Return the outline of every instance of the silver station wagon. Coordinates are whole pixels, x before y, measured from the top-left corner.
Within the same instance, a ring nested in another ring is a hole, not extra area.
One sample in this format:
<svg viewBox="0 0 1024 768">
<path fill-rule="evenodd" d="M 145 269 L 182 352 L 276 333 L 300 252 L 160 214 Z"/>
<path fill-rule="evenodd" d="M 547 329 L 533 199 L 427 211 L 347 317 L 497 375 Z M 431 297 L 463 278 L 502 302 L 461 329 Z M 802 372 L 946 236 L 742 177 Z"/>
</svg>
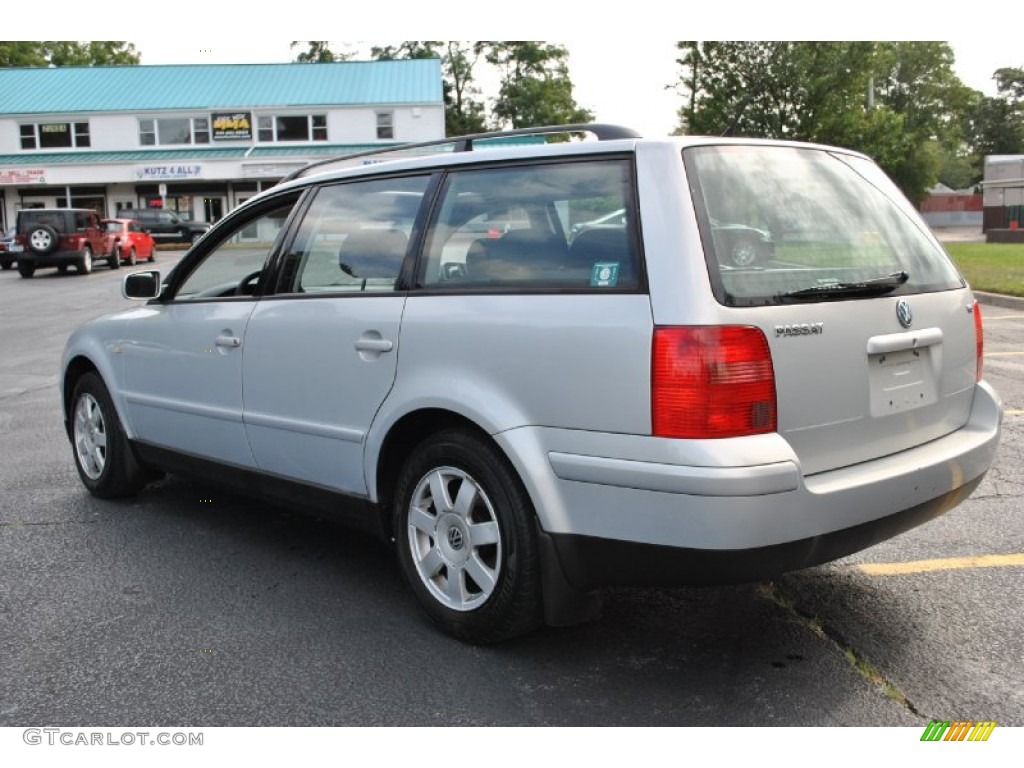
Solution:
<svg viewBox="0 0 1024 768">
<path fill-rule="evenodd" d="M 626 128 L 595 125 L 556 128 L 591 131 L 597 141 L 510 142 L 504 137 L 553 129 L 486 134 L 406 147 L 398 159 L 371 163 L 350 157 L 305 170 L 240 207 L 214 227 L 167 276 L 145 271 L 125 277 L 124 294 L 145 304 L 86 324 L 70 337 L 63 361 L 62 391 L 66 426 L 82 481 L 99 498 L 133 495 L 163 472 L 190 474 L 260 496 L 336 514 L 394 544 L 401 570 L 426 613 L 445 631 L 471 642 L 490 642 L 594 616 L 601 586 L 724 583 L 758 579 L 842 557 L 928 521 L 969 496 L 994 460 L 1002 416 L 999 399 L 982 377 L 982 316 L 967 285 L 919 216 L 874 163 L 858 153 L 826 146 L 719 138 L 642 139 Z"/>
</svg>

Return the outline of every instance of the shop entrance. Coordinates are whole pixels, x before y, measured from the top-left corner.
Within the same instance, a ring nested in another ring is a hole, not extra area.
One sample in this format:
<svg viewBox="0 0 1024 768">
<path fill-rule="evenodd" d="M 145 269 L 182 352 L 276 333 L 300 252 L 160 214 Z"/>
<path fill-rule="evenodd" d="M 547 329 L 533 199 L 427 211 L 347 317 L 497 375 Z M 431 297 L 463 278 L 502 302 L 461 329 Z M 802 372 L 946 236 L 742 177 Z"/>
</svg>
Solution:
<svg viewBox="0 0 1024 768">
<path fill-rule="evenodd" d="M 224 216 L 224 198 L 220 197 L 204 197 L 203 201 L 204 213 L 204 219 L 211 224 L 216 222 Z"/>
</svg>

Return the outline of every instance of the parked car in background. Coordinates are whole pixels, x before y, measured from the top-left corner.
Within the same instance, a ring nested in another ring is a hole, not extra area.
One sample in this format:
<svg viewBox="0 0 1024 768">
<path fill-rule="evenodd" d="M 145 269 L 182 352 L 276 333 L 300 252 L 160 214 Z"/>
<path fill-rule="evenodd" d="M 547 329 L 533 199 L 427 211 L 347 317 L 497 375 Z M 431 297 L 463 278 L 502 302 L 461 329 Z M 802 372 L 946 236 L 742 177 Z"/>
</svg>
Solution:
<svg viewBox="0 0 1024 768">
<path fill-rule="evenodd" d="M 16 229 L 12 227 L 5 231 L 0 241 L 0 267 L 4 270 L 9 270 L 13 267 L 17 260 L 16 255 L 9 249 L 15 240 Z"/>
<path fill-rule="evenodd" d="M 126 264 L 133 266 L 141 260 L 155 261 L 155 242 L 149 233 L 145 231 L 137 219 L 102 219 L 106 237 L 105 253 L 118 257 Z"/>
<path fill-rule="evenodd" d="M 969 287 L 908 200 L 869 158 L 847 149 L 790 142 L 710 137 L 646 139 L 616 126 L 561 126 L 500 134 L 590 131 L 602 140 L 473 149 L 478 136 L 421 144 L 438 152 L 334 170 L 310 167 L 234 209 L 165 276 L 154 270 L 127 275 L 122 292 L 146 304 L 92 321 L 73 333 L 65 348 L 60 388 L 73 459 L 85 488 L 102 499 L 135 494 L 162 472 L 191 474 L 259 496 L 336 514 L 391 543 L 410 589 L 434 623 L 458 638 L 487 643 L 593 616 L 602 586 L 749 582 L 836 559 L 923 524 L 967 498 L 991 466 L 1001 431 L 1001 401 L 983 377 L 983 316 Z M 820 231 L 821 241 L 790 241 L 774 223 L 783 211 L 797 221 L 790 231 Z M 621 211 L 620 221 L 595 221 L 593 211 Z"/>
<path fill-rule="evenodd" d="M 195 242 L 203 236 L 211 227 L 210 223 L 190 221 L 183 218 L 174 212 L 161 209 L 132 209 L 128 208 L 118 211 L 118 218 L 137 220 L 144 229 L 148 231 L 156 243 L 160 244 L 169 243 L 179 243 L 190 244 Z"/>
<path fill-rule="evenodd" d="M 24 278 L 31 278 L 38 268 L 55 267 L 63 273 L 70 266 L 74 266 L 79 274 L 91 273 L 95 260 L 105 261 L 112 270 L 120 267 L 119 259 L 111 256 L 106 248 L 105 233 L 97 213 L 91 209 L 62 208 L 58 209 L 22 209 L 17 212 L 16 237 L 10 249 L 16 256 L 19 273 Z"/>
</svg>

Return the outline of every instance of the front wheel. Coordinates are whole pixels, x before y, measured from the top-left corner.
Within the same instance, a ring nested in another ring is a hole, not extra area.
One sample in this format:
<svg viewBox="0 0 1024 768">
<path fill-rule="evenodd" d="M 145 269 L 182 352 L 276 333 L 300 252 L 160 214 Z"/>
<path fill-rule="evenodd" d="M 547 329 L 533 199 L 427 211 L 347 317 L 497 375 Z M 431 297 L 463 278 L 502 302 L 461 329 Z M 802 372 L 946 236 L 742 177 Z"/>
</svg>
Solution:
<svg viewBox="0 0 1024 768">
<path fill-rule="evenodd" d="M 74 388 L 71 406 L 71 434 L 77 470 L 83 483 L 93 495 L 103 498 L 112 498 L 136 494 L 152 476 L 139 465 L 132 452 L 107 389 L 98 373 L 90 372 L 81 376 Z"/>
<path fill-rule="evenodd" d="M 505 456 L 487 438 L 469 431 L 452 429 L 434 435 L 414 450 L 400 473 L 395 495 L 394 530 L 400 567 L 422 607 L 439 627 L 457 638 L 476 643 L 490 643 L 528 633 L 541 624 L 542 612 L 538 547 L 533 508 L 519 478 Z"/>
</svg>

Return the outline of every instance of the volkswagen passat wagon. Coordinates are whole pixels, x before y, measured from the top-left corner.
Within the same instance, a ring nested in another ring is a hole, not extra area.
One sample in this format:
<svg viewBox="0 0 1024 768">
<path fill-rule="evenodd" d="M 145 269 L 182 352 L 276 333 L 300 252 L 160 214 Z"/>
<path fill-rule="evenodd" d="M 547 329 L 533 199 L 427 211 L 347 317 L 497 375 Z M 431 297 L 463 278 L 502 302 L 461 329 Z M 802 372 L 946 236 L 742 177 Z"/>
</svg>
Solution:
<svg viewBox="0 0 1024 768">
<path fill-rule="evenodd" d="M 400 567 L 423 609 L 445 632 L 483 643 L 593 616 L 600 586 L 720 583 L 757 579 L 835 559 L 905 531 L 954 507 L 978 485 L 993 460 L 1002 421 L 999 399 L 982 377 L 982 315 L 971 291 L 919 216 L 874 163 L 855 152 L 823 146 L 721 138 L 642 139 L 625 128 L 590 126 L 599 141 L 513 145 L 492 134 L 447 140 L 451 147 L 411 146 L 394 161 L 311 168 L 252 199 L 220 222 L 165 276 L 153 271 L 126 276 L 123 293 L 143 304 L 87 324 L 70 337 L 63 360 L 62 390 L 66 425 L 81 480 L 99 498 L 135 494 L 161 472 L 192 474 L 269 498 L 331 511 L 394 543 Z"/>
</svg>

